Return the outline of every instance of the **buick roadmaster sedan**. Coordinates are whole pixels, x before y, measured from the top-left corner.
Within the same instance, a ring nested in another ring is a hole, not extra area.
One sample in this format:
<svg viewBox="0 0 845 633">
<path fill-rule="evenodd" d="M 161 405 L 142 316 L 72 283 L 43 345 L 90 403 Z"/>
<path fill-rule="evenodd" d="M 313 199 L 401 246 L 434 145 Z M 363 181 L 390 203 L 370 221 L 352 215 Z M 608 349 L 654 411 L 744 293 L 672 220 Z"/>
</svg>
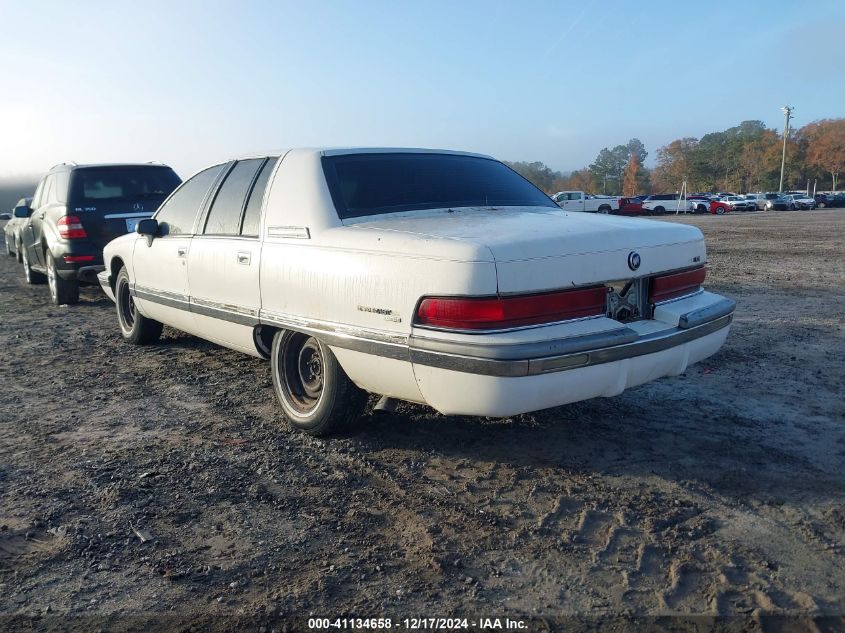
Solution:
<svg viewBox="0 0 845 633">
<path fill-rule="evenodd" d="M 615 396 L 627 388 L 677 373 L 718 351 L 728 335 L 735 302 L 704 290 L 706 254 L 702 234 L 697 228 L 665 222 L 568 212 L 504 164 L 486 156 L 458 152 L 408 149 L 291 150 L 281 155 L 253 157 L 211 166 L 186 181 L 163 203 L 153 218 L 139 221 L 136 230 L 107 244 L 99 283 L 116 304 L 120 332 L 132 344 L 152 343 L 166 324 L 224 346 L 270 360 L 275 392 L 291 425 L 314 435 L 329 433 L 361 413 L 369 391 L 389 398 L 428 404 L 441 413 L 503 417 L 600 396 Z"/>
</svg>

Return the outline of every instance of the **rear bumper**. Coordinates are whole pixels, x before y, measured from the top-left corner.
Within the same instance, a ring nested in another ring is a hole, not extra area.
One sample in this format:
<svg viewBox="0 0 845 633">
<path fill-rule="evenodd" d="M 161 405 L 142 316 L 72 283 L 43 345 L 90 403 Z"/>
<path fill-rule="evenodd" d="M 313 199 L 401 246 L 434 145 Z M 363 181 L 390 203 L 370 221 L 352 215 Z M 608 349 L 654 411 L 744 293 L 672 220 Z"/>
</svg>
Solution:
<svg viewBox="0 0 845 633">
<path fill-rule="evenodd" d="M 629 327 L 557 340 L 510 344 L 483 344 L 467 341 L 444 340 L 415 336 L 409 337 L 409 353 L 411 363 L 461 372 L 500 377 L 515 377 L 530 376 L 614 362 L 651 354 L 682 345 L 729 327 L 736 303 L 729 299 L 722 299 L 712 304 L 680 315 L 677 326 L 645 334 L 641 334 Z"/>
<path fill-rule="evenodd" d="M 735 306 L 733 301 L 721 298 L 710 305 L 676 315 L 678 326 L 638 333 L 633 327 L 547 342 L 544 350 L 542 344 L 466 346 L 411 337 L 410 356 L 420 393 L 428 404 L 442 413 L 502 417 L 558 406 L 591 398 L 616 396 L 626 389 L 666 376 L 677 375 L 685 371 L 688 366 L 713 354 L 722 346 L 729 332 Z"/>
<path fill-rule="evenodd" d="M 81 282 L 96 285 L 98 284 L 98 273 L 105 270 L 104 265 L 86 265 L 88 266 L 83 266 L 77 269 L 76 274 L 76 278 Z"/>
</svg>

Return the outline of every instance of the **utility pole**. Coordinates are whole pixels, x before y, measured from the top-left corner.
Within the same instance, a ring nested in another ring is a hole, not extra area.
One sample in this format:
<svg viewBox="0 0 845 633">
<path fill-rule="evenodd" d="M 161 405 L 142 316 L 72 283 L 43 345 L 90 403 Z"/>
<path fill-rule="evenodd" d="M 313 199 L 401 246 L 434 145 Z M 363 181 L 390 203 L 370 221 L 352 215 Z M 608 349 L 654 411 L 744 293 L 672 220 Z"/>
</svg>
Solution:
<svg viewBox="0 0 845 633">
<path fill-rule="evenodd" d="M 786 148 L 787 140 L 789 133 L 789 125 L 791 116 L 794 109 L 792 106 L 785 106 L 781 108 L 785 115 L 785 126 L 783 136 L 783 143 L 782 160 L 779 189 L 779 193 L 783 193 L 784 174 L 785 168 Z"/>
</svg>

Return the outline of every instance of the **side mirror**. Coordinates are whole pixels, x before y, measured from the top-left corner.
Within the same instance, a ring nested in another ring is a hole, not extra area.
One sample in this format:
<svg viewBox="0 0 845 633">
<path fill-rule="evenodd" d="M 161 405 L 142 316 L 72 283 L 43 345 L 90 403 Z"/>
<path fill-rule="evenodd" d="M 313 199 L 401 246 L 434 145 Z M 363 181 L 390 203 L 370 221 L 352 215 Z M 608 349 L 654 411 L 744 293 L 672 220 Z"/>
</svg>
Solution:
<svg viewBox="0 0 845 633">
<path fill-rule="evenodd" d="M 141 235 L 144 235 L 149 237 L 153 237 L 157 236 L 159 232 L 159 228 L 157 220 L 150 218 L 139 220 L 136 226 L 136 232 Z"/>
<path fill-rule="evenodd" d="M 0 220 L 9 220 L 11 219 L 11 215 L 8 213 L 0 213 Z"/>
<path fill-rule="evenodd" d="M 19 218 L 26 218 L 30 216 L 32 212 L 32 208 L 22 205 L 15 208 L 13 212 L 14 217 Z"/>
<path fill-rule="evenodd" d="M 152 218 L 147 218 L 139 221 L 136 225 L 136 232 L 141 235 L 145 236 L 148 247 L 151 247 L 155 237 L 159 235 L 159 226 L 157 220 Z"/>
</svg>

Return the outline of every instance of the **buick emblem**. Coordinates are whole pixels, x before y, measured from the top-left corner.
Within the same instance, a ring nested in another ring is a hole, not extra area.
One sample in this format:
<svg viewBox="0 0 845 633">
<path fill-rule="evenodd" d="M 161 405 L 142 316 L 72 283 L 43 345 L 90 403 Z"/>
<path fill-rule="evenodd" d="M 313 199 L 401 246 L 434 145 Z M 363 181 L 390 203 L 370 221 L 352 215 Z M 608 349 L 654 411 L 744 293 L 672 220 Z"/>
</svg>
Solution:
<svg viewBox="0 0 845 633">
<path fill-rule="evenodd" d="M 628 254 L 628 267 L 633 271 L 637 270 L 641 264 L 641 256 L 637 252 L 633 251 Z"/>
<path fill-rule="evenodd" d="M 142 203 L 134 203 L 133 205 L 133 209 L 137 211 L 141 211 L 145 208 L 144 207 Z"/>
</svg>

